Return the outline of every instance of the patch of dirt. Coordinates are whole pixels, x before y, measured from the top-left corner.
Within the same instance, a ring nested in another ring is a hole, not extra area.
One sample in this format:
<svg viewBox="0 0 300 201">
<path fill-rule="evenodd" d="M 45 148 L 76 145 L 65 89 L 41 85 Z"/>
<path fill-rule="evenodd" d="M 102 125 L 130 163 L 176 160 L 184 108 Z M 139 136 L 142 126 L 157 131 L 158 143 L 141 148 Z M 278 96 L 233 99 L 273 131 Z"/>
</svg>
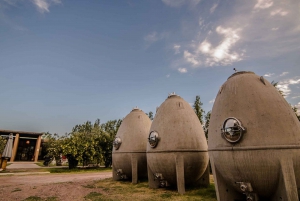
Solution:
<svg viewBox="0 0 300 201">
<path fill-rule="evenodd" d="M 35 196 L 43 198 L 53 197 L 57 197 L 57 200 L 70 201 L 79 201 L 84 200 L 86 195 L 92 192 L 104 193 L 100 188 L 96 188 L 95 183 L 99 180 L 112 177 L 112 172 L 100 172 L 98 173 L 85 173 L 75 174 L 71 173 L 65 174 L 57 174 L 37 175 L 15 176 L 0 176 L 0 201 L 15 200 L 23 200 L 31 196 Z"/>
</svg>

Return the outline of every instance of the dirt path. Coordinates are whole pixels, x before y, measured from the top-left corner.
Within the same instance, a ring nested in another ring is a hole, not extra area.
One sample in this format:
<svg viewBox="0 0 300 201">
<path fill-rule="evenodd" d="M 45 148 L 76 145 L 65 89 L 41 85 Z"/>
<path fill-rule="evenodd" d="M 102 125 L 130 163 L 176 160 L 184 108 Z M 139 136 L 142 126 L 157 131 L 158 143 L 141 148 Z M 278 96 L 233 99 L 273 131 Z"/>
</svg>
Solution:
<svg viewBox="0 0 300 201">
<path fill-rule="evenodd" d="M 35 196 L 43 198 L 55 197 L 59 200 L 84 200 L 84 196 L 91 192 L 97 192 L 97 189 L 89 188 L 96 181 L 94 180 L 99 180 L 112 177 L 112 172 L 100 172 L 98 173 L 82 173 L 70 174 L 72 173 L 64 174 L 60 173 L 60 174 L 33 175 L 17 176 L 0 176 L 0 201 L 17 200 L 23 200 L 31 196 Z"/>
</svg>

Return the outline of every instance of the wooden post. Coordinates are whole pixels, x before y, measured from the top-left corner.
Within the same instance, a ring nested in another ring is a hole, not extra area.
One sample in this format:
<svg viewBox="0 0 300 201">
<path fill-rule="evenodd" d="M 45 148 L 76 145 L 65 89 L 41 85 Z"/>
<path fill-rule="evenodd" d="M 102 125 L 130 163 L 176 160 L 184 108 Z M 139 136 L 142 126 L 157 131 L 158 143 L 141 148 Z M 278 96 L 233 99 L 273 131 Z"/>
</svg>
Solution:
<svg viewBox="0 0 300 201">
<path fill-rule="evenodd" d="M 1 169 L 4 170 L 6 170 L 7 163 L 7 159 L 5 158 L 3 158 L 2 161 Z"/>
<path fill-rule="evenodd" d="M 36 144 L 34 155 L 34 162 L 37 162 L 38 160 L 39 153 L 41 142 L 41 135 L 39 135 L 37 139 Z"/>
<path fill-rule="evenodd" d="M 14 162 L 17 152 L 19 141 L 19 134 L 16 134 L 15 136 L 14 145 L 13 143 L 12 157 L 10 158 L 10 162 Z"/>
</svg>

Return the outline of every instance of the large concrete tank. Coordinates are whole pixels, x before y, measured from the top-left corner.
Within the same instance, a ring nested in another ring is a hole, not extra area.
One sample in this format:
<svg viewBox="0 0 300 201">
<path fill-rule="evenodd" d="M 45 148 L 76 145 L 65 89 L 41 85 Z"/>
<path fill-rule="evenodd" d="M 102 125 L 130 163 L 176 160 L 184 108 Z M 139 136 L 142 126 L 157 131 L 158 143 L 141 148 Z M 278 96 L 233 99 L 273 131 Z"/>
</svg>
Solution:
<svg viewBox="0 0 300 201">
<path fill-rule="evenodd" d="M 228 79 L 221 87 L 216 97 L 212 111 L 210 122 L 208 138 L 208 143 L 210 159 L 212 167 L 218 200 L 222 201 L 245 200 L 249 201 L 256 200 L 272 200 L 299 201 L 300 173 L 300 124 L 290 106 L 273 85 L 263 78 L 256 75 L 252 72 L 238 72 L 231 75 Z"/>
<path fill-rule="evenodd" d="M 113 145 L 112 159 L 112 163 L 113 179 L 115 180 L 128 179 L 132 179 L 132 183 L 137 183 L 139 178 L 143 177 L 147 178 L 147 168 L 146 149 L 147 139 L 151 124 L 151 121 L 147 115 L 141 110 L 135 107 L 123 120 L 115 138 Z"/>
<path fill-rule="evenodd" d="M 172 93 L 161 105 L 158 109 L 151 126 L 148 140 L 147 149 L 148 177 L 149 188 L 157 188 L 161 185 L 177 186 L 178 192 L 182 194 L 185 193 L 185 185 L 195 185 L 200 184 L 208 186 L 209 182 L 208 160 L 207 142 L 200 122 L 192 108 L 189 104 L 179 96 Z"/>
</svg>

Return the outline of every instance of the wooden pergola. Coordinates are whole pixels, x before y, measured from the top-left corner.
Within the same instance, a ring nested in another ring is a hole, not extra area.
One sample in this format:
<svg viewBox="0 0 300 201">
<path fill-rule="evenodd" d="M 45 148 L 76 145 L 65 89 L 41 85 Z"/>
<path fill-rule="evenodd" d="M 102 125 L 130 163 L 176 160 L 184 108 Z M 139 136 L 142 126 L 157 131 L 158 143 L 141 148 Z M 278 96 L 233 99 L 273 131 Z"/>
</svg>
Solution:
<svg viewBox="0 0 300 201">
<path fill-rule="evenodd" d="M 40 153 L 41 141 L 41 137 L 43 134 L 44 133 L 30 132 L 24 131 L 6 130 L 0 130 L 0 136 L 9 136 L 10 133 L 12 133 L 14 138 L 12 154 L 12 157 L 10 158 L 10 162 L 14 162 L 16 158 L 20 140 L 25 139 L 29 141 L 27 142 L 31 142 L 28 140 L 36 140 L 33 156 L 35 157 L 33 158 L 34 162 L 36 162 L 38 161 L 39 151 Z"/>
</svg>

